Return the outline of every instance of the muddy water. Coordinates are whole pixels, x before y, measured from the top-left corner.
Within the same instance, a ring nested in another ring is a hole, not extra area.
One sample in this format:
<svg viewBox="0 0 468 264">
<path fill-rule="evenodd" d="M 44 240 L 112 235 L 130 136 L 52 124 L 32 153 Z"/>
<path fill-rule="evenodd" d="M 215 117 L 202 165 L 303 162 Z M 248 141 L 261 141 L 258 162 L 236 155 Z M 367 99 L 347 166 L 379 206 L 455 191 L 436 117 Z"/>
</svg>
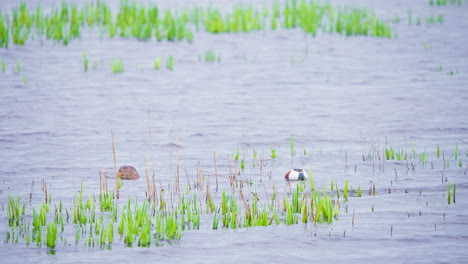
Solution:
<svg viewBox="0 0 468 264">
<path fill-rule="evenodd" d="M 377 261 L 387 263 L 466 263 L 468 256 L 465 245 L 468 240 L 468 185 L 466 171 L 468 160 L 468 131 L 468 72 L 466 36 L 468 6 L 431 7 L 427 2 L 388 1 L 384 3 L 371 1 L 332 1 L 337 4 L 373 8 L 378 15 L 390 21 L 398 15 L 401 23 L 391 25 L 397 37 L 386 39 L 319 34 L 316 38 L 305 37 L 300 30 L 216 35 L 196 33 L 194 44 L 142 42 L 131 39 L 100 39 L 98 31 L 85 32 L 83 38 L 64 46 L 48 42 L 30 41 L 23 47 L 14 46 L 0 50 L 0 58 L 6 62 L 7 72 L 0 74 L 0 159 L 3 163 L 0 167 L 0 237 L 3 241 L 8 230 L 6 206 L 8 194 L 20 195 L 25 202 L 32 193 L 32 206 L 38 206 L 42 200 L 41 181 L 45 180 L 55 201 L 63 200 L 69 207 L 82 181 L 87 194 L 99 193 L 98 171 L 103 168 L 113 173 L 111 128 L 114 134 L 118 165 L 134 165 L 144 176 L 145 156 L 151 164 L 151 142 L 148 129 L 148 109 L 150 114 L 157 179 L 163 188 L 170 190 L 178 152 L 180 166 L 194 183 L 197 168 L 213 172 L 213 152 L 216 152 L 219 174 L 228 175 L 226 155 L 232 156 L 238 148 L 247 161 L 247 167 L 240 177 L 259 182 L 259 168 L 251 166 L 253 149 L 267 160 L 272 146 L 280 156 L 275 162 L 267 161 L 263 174 L 268 191 L 274 184 L 283 197 L 290 191 L 282 176 L 291 167 L 312 167 L 317 186 L 329 185 L 333 178 L 340 189 L 348 179 L 354 189 L 361 185 L 363 198 L 352 197 L 341 209 L 339 217 L 333 224 L 278 226 L 232 230 L 211 231 L 211 216 L 203 217 L 201 230 L 186 231 L 178 244 L 149 248 L 129 248 L 118 242 L 109 251 L 73 244 L 73 234 L 59 246 L 55 256 L 48 255 L 45 248 L 8 243 L 0 246 L 1 263 L 15 263 L 26 259 L 32 262 L 108 262 L 112 261 L 228 263 L 251 262 L 298 262 Z M 413 144 L 418 154 L 426 150 L 429 156 L 427 164 L 378 160 L 386 145 L 411 152 Z M 121 193 L 122 200 L 145 197 L 146 181 L 125 181 Z M 175 57 L 175 69 L 155 71 L 152 67 L 158 55 Z M 211 48 L 222 55 L 220 64 L 203 62 L 204 52 Z M 447 183 L 457 183 L 457 202 L 447 205 Z M 112 59 L 123 59 L 125 73 L 111 74 Z M 428 16 L 444 14 L 444 24 L 427 24 Z M 96 64 L 96 68 L 83 72 L 82 53 L 87 52 L 90 65 Z M 289 143 L 293 135 L 297 154 L 292 160 Z M 436 157 L 436 148 L 439 144 L 448 165 Z M 408 9 L 412 10 L 413 24 L 408 26 Z M 376 184 L 376 196 L 369 195 L 368 189 Z M 13 69 L 18 60 L 22 66 L 18 75 Z M 254 184 L 252 190 L 262 193 L 263 186 Z M 228 189 L 229 183 L 221 179 L 221 189 Z M 453 158 L 456 144 L 459 150 L 459 160 Z M 2 3 L 2 9 L 11 10 L 11 3 Z M 375 159 L 363 161 L 369 155 Z M 418 17 L 422 25 L 415 25 Z"/>
</svg>

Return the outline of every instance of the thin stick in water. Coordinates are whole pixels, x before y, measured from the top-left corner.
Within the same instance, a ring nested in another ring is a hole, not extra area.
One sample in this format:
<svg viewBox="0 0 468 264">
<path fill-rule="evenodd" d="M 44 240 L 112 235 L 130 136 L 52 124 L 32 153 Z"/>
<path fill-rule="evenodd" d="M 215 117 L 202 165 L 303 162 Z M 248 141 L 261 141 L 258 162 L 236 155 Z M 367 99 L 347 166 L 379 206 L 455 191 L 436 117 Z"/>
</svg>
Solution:
<svg viewBox="0 0 468 264">
<path fill-rule="evenodd" d="M 114 167 L 116 183 L 116 198 L 118 201 L 119 197 L 118 178 L 117 176 L 116 161 L 115 147 L 113 131 L 111 128 L 112 145 L 113 159 L 114 163 Z"/>
</svg>

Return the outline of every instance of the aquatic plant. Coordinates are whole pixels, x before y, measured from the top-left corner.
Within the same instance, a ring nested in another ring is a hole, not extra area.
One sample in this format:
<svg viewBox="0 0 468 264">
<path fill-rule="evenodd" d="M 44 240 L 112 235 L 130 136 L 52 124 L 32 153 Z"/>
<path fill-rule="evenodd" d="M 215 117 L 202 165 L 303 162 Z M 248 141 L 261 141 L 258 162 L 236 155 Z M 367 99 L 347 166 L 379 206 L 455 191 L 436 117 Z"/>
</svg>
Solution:
<svg viewBox="0 0 468 264">
<path fill-rule="evenodd" d="M 310 190 L 311 192 L 315 191 L 315 183 L 313 179 L 313 176 L 311 167 L 309 166 L 308 170 L 309 174 L 308 177 L 309 175 L 309 182 Z"/>
<path fill-rule="evenodd" d="M 349 180 L 348 180 L 345 182 L 343 194 L 343 197 L 347 202 L 348 198 L 348 192 Z"/>
<path fill-rule="evenodd" d="M 271 151 L 270 156 L 273 160 L 274 159 L 278 157 L 276 153 L 276 149 L 272 147 L 271 146 Z"/>
<path fill-rule="evenodd" d="M 155 69 L 158 70 L 160 69 L 161 61 L 161 56 L 158 56 L 156 59 L 154 66 Z"/>
<path fill-rule="evenodd" d="M 1 65 L 2 69 L 2 71 L 4 74 L 6 70 L 6 66 L 5 61 L 2 60 L 2 67 Z"/>
<path fill-rule="evenodd" d="M 444 18 L 443 14 L 439 14 L 436 18 L 434 15 L 429 16 L 426 21 L 427 21 L 428 24 L 434 24 L 439 23 L 437 24 L 442 24 L 444 20 Z"/>
<path fill-rule="evenodd" d="M 0 14 L 0 47 L 3 47 L 8 48 L 9 42 L 9 33 L 8 22 L 8 18 L 3 16 L 4 15 Z"/>
<path fill-rule="evenodd" d="M 240 154 L 239 149 L 238 147 L 237 151 L 234 156 L 234 160 L 237 161 L 239 160 L 239 156 Z"/>
<path fill-rule="evenodd" d="M 111 65 L 112 71 L 112 73 L 117 74 L 115 73 L 120 73 L 124 72 L 124 67 L 123 63 L 121 59 L 116 59 L 118 60 L 114 60 Z"/>
<path fill-rule="evenodd" d="M 315 36 L 320 29 L 331 33 L 335 32 L 348 35 L 366 35 L 378 37 L 391 37 L 391 30 L 387 23 L 383 20 L 378 19 L 372 11 L 364 9 L 335 9 L 329 4 L 291 0 L 286 0 L 283 5 L 275 2 L 270 9 L 264 6 L 263 10 L 258 10 L 251 6 L 236 6 L 224 12 L 212 7 L 204 9 L 196 7 L 191 10 L 186 9 L 178 10 L 164 10 L 152 5 L 143 6 L 134 2 L 121 1 L 117 13 L 113 15 L 110 7 L 104 1 L 99 1 L 88 3 L 80 7 L 63 2 L 61 6 L 46 12 L 39 6 L 34 9 L 27 8 L 25 3 L 20 3 L 19 8 L 13 9 L 13 19 L 6 15 L 0 15 L 0 47 L 8 47 L 10 35 L 15 45 L 24 45 L 33 33 L 40 39 L 45 38 L 67 46 L 73 40 L 81 37 L 83 28 L 99 28 L 101 39 L 107 32 L 108 38 L 113 38 L 117 35 L 123 38 L 134 38 L 141 41 L 150 41 L 154 37 L 158 41 L 165 40 L 171 42 L 187 40 L 190 44 L 194 38 L 193 28 L 198 31 L 203 27 L 205 31 L 215 34 L 259 31 L 264 30 L 269 26 L 270 30 L 301 28 L 304 33 Z"/>
<path fill-rule="evenodd" d="M 114 194 L 111 192 L 104 192 L 103 194 L 99 196 L 100 208 L 100 209 L 102 212 L 107 211 L 113 211 L 115 207 L 114 200 Z"/>
<path fill-rule="evenodd" d="M 451 190 L 450 183 L 448 183 L 447 186 L 447 203 L 450 204 L 451 204 Z"/>
<path fill-rule="evenodd" d="M 209 50 L 205 52 L 204 57 L 205 61 L 208 62 L 214 62 L 218 59 L 217 58 L 213 50 L 211 49 L 209 49 Z"/>
<path fill-rule="evenodd" d="M 52 221 L 48 223 L 47 226 L 46 231 L 47 229 L 46 241 L 47 247 L 51 248 L 51 249 L 55 248 L 57 237 L 57 225 L 55 221 Z"/>
<path fill-rule="evenodd" d="M 294 147 L 294 138 L 295 137 L 291 136 L 290 141 L 290 147 L 291 155 L 292 157 L 296 155 L 296 151 Z"/>
<path fill-rule="evenodd" d="M 429 3 L 430 5 L 445 6 L 448 4 L 452 4 L 453 5 L 458 4 L 456 5 L 461 6 L 462 4 L 462 0 L 429 0 Z"/>
<path fill-rule="evenodd" d="M 21 72 L 21 67 L 19 59 L 16 63 L 15 67 L 15 71 L 17 74 Z"/>
<path fill-rule="evenodd" d="M 20 201 L 20 197 L 13 198 L 11 195 L 8 195 L 8 201 L 7 210 L 8 220 L 9 226 L 19 226 L 21 217 L 21 215 L 24 215 L 24 205 L 22 211 L 21 208 L 19 201 Z"/>
<path fill-rule="evenodd" d="M 167 69 L 172 70 L 174 69 L 174 59 L 171 55 L 168 59 L 166 66 Z"/>
<path fill-rule="evenodd" d="M 88 71 L 88 61 L 86 52 L 84 52 L 83 55 L 83 63 L 84 71 Z"/>
<path fill-rule="evenodd" d="M 428 154 L 427 152 L 423 152 L 419 154 L 419 158 L 420 160 L 423 164 L 427 163 Z"/>
<path fill-rule="evenodd" d="M 456 203 L 456 198 L 455 200 L 456 196 L 456 184 L 453 185 L 453 191 L 452 189 L 453 193 L 452 195 L 453 197 L 453 203 Z"/>
</svg>

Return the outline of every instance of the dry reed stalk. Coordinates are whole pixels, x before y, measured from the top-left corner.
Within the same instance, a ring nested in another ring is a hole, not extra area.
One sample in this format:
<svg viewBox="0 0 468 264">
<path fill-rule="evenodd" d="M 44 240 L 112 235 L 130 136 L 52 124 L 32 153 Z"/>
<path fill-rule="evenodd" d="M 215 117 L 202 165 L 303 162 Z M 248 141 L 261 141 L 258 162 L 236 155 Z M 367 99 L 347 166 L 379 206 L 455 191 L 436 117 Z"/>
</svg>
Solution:
<svg viewBox="0 0 468 264">
<path fill-rule="evenodd" d="M 160 191 L 159 193 L 160 197 L 159 201 L 160 199 L 160 210 L 166 209 L 162 207 L 165 205 L 164 200 L 164 188 L 163 190 L 161 185 L 160 187 Z"/>
<path fill-rule="evenodd" d="M 104 170 L 104 178 L 103 176 L 104 180 L 104 188 L 106 189 L 104 189 L 107 194 L 108 192 L 108 184 L 107 177 L 108 179 L 107 172 L 108 171 Z"/>
<path fill-rule="evenodd" d="M 311 219 L 314 223 L 315 228 L 317 224 L 316 219 L 316 215 L 314 211 L 314 200 L 312 195 L 314 194 L 310 193 L 310 205 Z"/>
<path fill-rule="evenodd" d="M 179 199 L 180 197 L 180 187 L 179 166 L 179 150 L 178 145 L 179 147 L 179 140 L 177 135 L 176 140 L 176 192 L 178 193 Z"/>
<path fill-rule="evenodd" d="M 119 197 L 118 179 L 117 175 L 116 162 L 115 145 L 113 131 L 111 128 L 112 145 L 113 158 L 114 164 L 115 177 L 116 185 L 115 187 L 116 191 L 116 198 L 118 201 Z"/>
<path fill-rule="evenodd" d="M 355 220 L 354 222 L 355 218 L 355 210 L 353 210 L 352 223 L 353 228 L 354 226 Z"/>
<path fill-rule="evenodd" d="M 181 193 L 180 189 L 179 170 L 179 165 L 177 165 L 176 170 L 176 192 L 178 195 L 180 199 L 180 193 Z"/>
<path fill-rule="evenodd" d="M 262 176 L 263 162 L 263 154 L 262 157 L 260 159 L 260 165 L 259 163 L 260 167 L 259 165 L 260 169 L 260 181 L 262 181 Z"/>
<path fill-rule="evenodd" d="M 233 179 L 236 180 L 237 176 L 239 176 L 238 168 L 238 164 L 236 160 L 235 159 L 234 166 L 235 170 L 234 174 L 235 172 Z M 239 184 L 240 188 L 242 188 L 242 186 L 243 185 Z M 237 185 L 237 182 L 236 183 Z"/>
<path fill-rule="evenodd" d="M 281 207 L 280 209 L 280 205 L 279 201 L 278 196 L 275 185 L 273 183 L 273 190 L 275 197 L 275 202 L 274 202 L 276 205 L 277 211 L 280 211 Z"/>
<path fill-rule="evenodd" d="M 214 165 L 216 180 L 216 192 L 218 192 L 218 176 L 217 172 L 216 159 L 216 154 L 214 151 L 213 155 L 214 161 Z"/>
<path fill-rule="evenodd" d="M 201 179 L 201 174 L 199 168 L 199 163 L 197 163 L 197 188 L 198 190 L 202 190 Z"/>
<path fill-rule="evenodd" d="M 235 185 L 233 180 L 232 169 L 230 163 L 229 155 L 225 155 L 227 156 L 227 160 L 229 169 L 229 177 L 230 183 L 233 193 L 235 193 Z"/>
<path fill-rule="evenodd" d="M 152 192 L 153 202 L 156 203 L 157 203 L 157 198 L 156 200 L 157 194 L 157 189 L 155 180 L 155 176 L 153 173 L 152 182 Z"/>
<path fill-rule="evenodd" d="M 153 179 L 155 178 L 155 165 L 154 154 L 153 141 L 151 125 L 150 111 L 148 107 L 148 116 L 149 134 L 150 138 L 151 154 L 152 169 Z"/>
<path fill-rule="evenodd" d="M 215 175 L 215 173 L 204 170 L 201 170 L 201 172 L 203 172 L 209 175 Z M 234 179 L 232 180 L 240 183 L 249 183 L 247 182 L 242 180 L 238 180 Z M 218 175 L 218 177 L 229 179 L 229 176 L 226 176 Z"/>
<path fill-rule="evenodd" d="M 270 201 L 268 194 L 264 183 L 262 181 L 262 185 L 263 185 L 266 198 L 267 202 L 268 208 L 271 208 L 270 205 L 269 199 Z"/>
<path fill-rule="evenodd" d="M 240 197 L 242 200 L 246 213 L 246 214 L 250 215 L 250 208 L 246 201 L 242 192 L 242 190 L 239 190 L 239 193 Z"/>
<path fill-rule="evenodd" d="M 34 186 L 35 181 L 34 178 L 34 176 L 32 182 L 31 186 L 31 190 L 29 196 L 29 201 L 31 204 L 32 198 L 32 194 Z"/>
<path fill-rule="evenodd" d="M 184 168 L 187 180 L 187 181 L 189 188 L 189 192 L 192 188 L 191 187 L 191 183 L 190 182 L 188 173 L 186 168 Z"/>
<path fill-rule="evenodd" d="M 175 211 L 173 210 L 174 208 L 174 201 L 173 203 L 174 197 L 172 189 L 170 192 L 171 209 L 171 211 Z"/>
<path fill-rule="evenodd" d="M 347 152 L 345 152 L 345 174 L 347 174 L 347 170 L 348 164 L 347 166 L 348 162 L 348 159 Z"/>
<path fill-rule="evenodd" d="M 152 199 L 150 189 L 150 185 L 148 172 L 147 163 L 146 154 L 145 156 L 145 172 L 147 187 L 147 196 L 150 203 L 151 203 Z"/>
<path fill-rule="evenodd" d="M 100 197 L 102 197 L 102 191 L 103 187 L 102 184 L 102 180 L 101 169 L 99 172 L 99 176 L 100 190 Z"/>
<path fill-rule="evenodd" d="M 209 208 L 208 205 L 208 200 L 209 202 L 212 198 L 211 199 L 211 194 L 209 189 L 209 185 L 207 182 L 206 187 L 206 197 L 205 202 L 206 206 L 205 211 L 207 215 L 208 213 Z M 210 209 L 211 211 L 211 207 L 210 205 Z"/>
<path fill-rule="evenodd" d="M 42 185 L 42 189 L 44 193 L 45 197 L 45 203 L 47 204 L 48 202 L 47 185 L 44 179 L 43 178 Z"/>
</svg>

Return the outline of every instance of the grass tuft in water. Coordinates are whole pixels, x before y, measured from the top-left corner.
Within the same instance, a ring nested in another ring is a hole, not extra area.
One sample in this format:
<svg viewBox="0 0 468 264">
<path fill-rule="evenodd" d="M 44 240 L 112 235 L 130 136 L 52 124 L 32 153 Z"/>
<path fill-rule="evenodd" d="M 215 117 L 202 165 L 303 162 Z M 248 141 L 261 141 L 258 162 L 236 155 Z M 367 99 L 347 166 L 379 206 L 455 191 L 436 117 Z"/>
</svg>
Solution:
<svg viewBox="0 0 468 264">
<path fill-rule="evenodd" d="M 88 67 L 89 61 L 88 61 L 86 52 L 84 52 L 83 55 L 83 65 L 85 73 L 87 70 L 88 72 Z"/>
<path fill-rule="evenodd" d="M 121 59 L 116 59 L 118 60 L 114 60 L 111 65 L 112 71 L 112 73 L 116 74 L 119 73 L 123 73 L 124 71 L 124 67 L 123 63 Z"/>
<path fill-rule="evenodd" d="M 55 221 L 51 221 L 51 222 L 47 224 L 46 232 L 47 230 L 46 243 L 48 248 L 53 249 L 55 248 L 57 237 L 57 225 Z"/>
<path fill-rule="evenodd" d="M 343 197 L 345 200 L 346 202 L 348 199 L 348 192 L 349 180 L 346 181 L 344 186 Z"/>
<path fill-rule="evenodd" d="M 451 190 L 450 183 L 448 183 L 447 186 L 447 203 L 450 204 L 451 204 Z"/>
<path fill-rule="evenodd" d="M 174 69 L 174 62 L 175 62 L 173 57 L 171 55 L 168 59 L 166 66 L 167 69 L 172 70 Z"/>
<path fill-rule="evenodd" d="M 159 70 L 161 65 L 161 60 L 162 60 L 161 56 L 158 56 L 156 59 L 154 66 L 154 69 Z"/>
</svg>

